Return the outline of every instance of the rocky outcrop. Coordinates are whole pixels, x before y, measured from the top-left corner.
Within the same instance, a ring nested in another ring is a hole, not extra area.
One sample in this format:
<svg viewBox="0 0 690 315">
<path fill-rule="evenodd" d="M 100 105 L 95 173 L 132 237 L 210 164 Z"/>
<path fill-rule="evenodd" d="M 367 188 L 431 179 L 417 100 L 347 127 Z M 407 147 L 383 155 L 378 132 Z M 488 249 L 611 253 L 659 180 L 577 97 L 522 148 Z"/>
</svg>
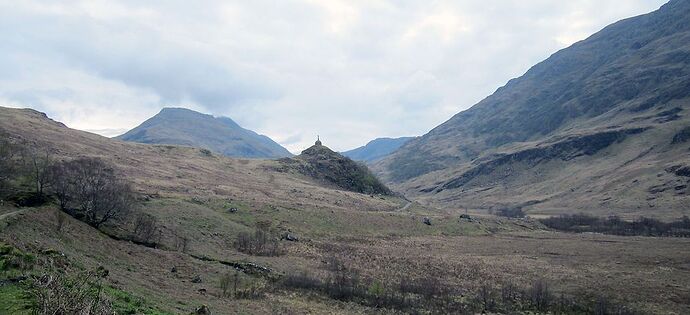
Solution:
<svg viewBox="0 0 690 315">
<path fill-rule="evenodd" d="M 477 177 L 493 173 L 498 167 L 512 163 L 523 162 L 532 167 L 540 163 L 555 159 L 559 159 L 563 161 L 568 161 L 581 156 L 590 156 L 607 147 L 615 143 L 623 141 L 627 136 L 645 131 L 645 128 L 628 129 L 611 131 L 579 136 L 573 136 L 552 144 L 529 149 L 507 154 L 499 154 L 473 167 L 458 177 L 442 185 L 437 191 L 456 188 L 463 186 Z M 505 177 L 512 175 L 509 173 L 504 173 L 500 176 Z"/>
<path fill-rule="evenodd" d="M 391 195 L 392 193 L 385 185 L 381 183 L 371 171 L 364 164 L 356 162 L 320 144 L 317 144 L 305 150 L 298 156 L 294 158 L 284 158 L 279 160 L 281 165 L 277 170 L 285 172 L 294 171 L 310 177 L 318 181 L 350 191 L 367 194 L 372 194 Z"/>
<path fill-rule="evenodd" d="M 672 140 L 672 144 L 678 144 L 688 142 L 690 139 L 690 126 L 686 127 L 680 131 L 676 134 L 674 136 Z"/>
</svg>

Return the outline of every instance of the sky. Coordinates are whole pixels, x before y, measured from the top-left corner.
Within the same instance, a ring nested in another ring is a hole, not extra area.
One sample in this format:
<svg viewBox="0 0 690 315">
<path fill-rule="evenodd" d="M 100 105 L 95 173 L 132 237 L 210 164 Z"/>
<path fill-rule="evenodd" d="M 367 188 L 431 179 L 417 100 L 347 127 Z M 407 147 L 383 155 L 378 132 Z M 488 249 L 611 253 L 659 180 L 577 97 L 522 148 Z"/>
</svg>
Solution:
<svg viewBox="0 0 690 315">
<path fill-rule="evenodd" d="M 244 127 L 269 136 L 295 154 L 314 143 L 317 133 L 325 144 L 335 150 L 347 150 L 363 145 L 374 138 L 422 135 L 460 111 L 465 110 L 550 55 L 620 19 L 650 12 L 660 7 L 666 0 L 537 0 L 391 1 L 387 0 L 173 1 L 66 1 L 0 0 L 0 106 L 34 108 L 71 127 L 110 136 L 121 134 L 159 112 L 162 107 L 183 107 L 214 115 L 230 117 Z"/>
</svg>

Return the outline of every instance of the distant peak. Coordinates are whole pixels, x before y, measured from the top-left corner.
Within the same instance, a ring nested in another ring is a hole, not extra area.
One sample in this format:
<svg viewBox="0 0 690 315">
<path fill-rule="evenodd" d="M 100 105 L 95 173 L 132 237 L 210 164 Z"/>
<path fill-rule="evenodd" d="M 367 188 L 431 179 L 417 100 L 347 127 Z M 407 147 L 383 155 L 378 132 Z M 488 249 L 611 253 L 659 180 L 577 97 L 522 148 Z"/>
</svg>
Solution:
<svg viewBox="0 0 690 315">
<path fill-rule="evenodd" d="M 161 109 L 160 113 L 173 112 L 192 112 L 197 113 L 197 112 L 190 109 L 179 107 L 165 107 Z"/>
</svg>

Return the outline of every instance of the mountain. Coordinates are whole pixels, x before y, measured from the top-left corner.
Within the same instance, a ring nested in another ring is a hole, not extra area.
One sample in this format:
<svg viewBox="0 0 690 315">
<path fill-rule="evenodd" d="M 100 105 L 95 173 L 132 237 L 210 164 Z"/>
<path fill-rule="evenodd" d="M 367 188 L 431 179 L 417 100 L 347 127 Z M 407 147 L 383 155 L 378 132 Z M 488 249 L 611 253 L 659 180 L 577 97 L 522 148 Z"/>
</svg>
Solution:
<svg viewBox="0 0 690 315">
<path fill-rule="evenodd" d="M 582 211 L 636 215 L 648 213 L 675 215 L 687 214 L 689 178 L 676 170 L 687 168 L 690 163 L 689 145 L 683 134 L 690 121 L 687 114 L 690 104 L 690 0 L 673 0 L 654 12 L 616 22 L 590 37 L 554 54 L 466 111 L 457 114 L 422 137 L 413 140 L 391 155 L 376 163 L 374 170 L 393 187 L 429 203 L 450 207 L 487 209 L 506 206 L 523 206 L 534 214 Z"/>
<path fill-rule="evenodd" d="M 153 144 L 166 144 L 191 146 L 205 148 L 226 156 L 246 158 L 277 158 L 291 156 L 290 152 L 269 138 L 241 127 L 231 119 L 226 117 L 215 117 L 183 108 L 164 108 L 158 114 L 147 120 L 140 125 L 117 138 L 126 141 Z"/>
<path fill-rule="evenodd" d="M 358 161 L 373 162 L 382 158 L 390 154 L 415 137 L 402 137 L 398 138 L 378 138 L 369 142 L 364 146 L 341 153 L 345 156 Z"/>
<path fill-rule="evenodd" d="M 280 171 L 285 172 L 296 172 L 308 176 L 326 184 L 350 191 L 361 193 L 370 194 L 392 195 L 391 191 L 377 179 L 375 175 L 364 164 L 355 162 L 349 158 L 331 150 L 327 146 L 322 145 L 321 141 L 317 141 L 314 145 L 306 149 L 298 157 L 280 159 L 281 164 Z"/>
</svg>

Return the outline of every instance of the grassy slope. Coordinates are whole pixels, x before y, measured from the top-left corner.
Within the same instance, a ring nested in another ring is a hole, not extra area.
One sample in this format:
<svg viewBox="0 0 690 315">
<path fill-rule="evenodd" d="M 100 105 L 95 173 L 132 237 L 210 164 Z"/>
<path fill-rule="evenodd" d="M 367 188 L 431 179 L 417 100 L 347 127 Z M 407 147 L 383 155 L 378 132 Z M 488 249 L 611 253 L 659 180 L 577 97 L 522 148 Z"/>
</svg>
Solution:
<svg viewBox="0 0 690 315">
<path fill-rule="evenodd" d="M 55 230 L 54 206 L 27 210 L 0 220 L 0 239 L 27 251 L 40 253 L 42 249 L 56 249 L 74 263 L 87 268 L 102 265 L 110 270 L 110 284 L 117 288 L 113 296 L 132 296 L 124 299 L 127 307 L 138 304 L 174 313 L 188 313 L 200 304 L 208 304 L 216 313 L 362 313 L 381 312 L 352 303 L 345 303 L 298 291 L 275 291 L 258 300 L 231 300 L 220 298 L 219 276 L 234 269 L 221 264 L 193 258 L 190 254 L 228 261 L 253 262 L 282 273 L 306 270 L 324 274 L 324 261 L 335 255 L 361 270 L 364 277 L 379 280 L 387 286 L 393 286 L 399 275 L 422 277 L 431 270 L 443 276 L 446 285 L 470 291 L 482 283 L 498 284 L 508 278 L 526 286 L 535 277 L 545 276 L 558 292 L 590 292 L 604 281 L 604 292 L 654 312 L 690 312 L 684 298 L 690 295 L 685 284 L 690 283 L 690 255 L 677 249 L 690 245 L 683 239 L 621 238 L 609 236 L 576 236 L 558 233 L 539 233 L 539 225 L 527 220 L 506 220 L 479 216 L 478 222 L 459 221 L 454 213 L 414 204 L 401 210 L 406 202 L 398 198 L 363 195 L 321 187 L 307 178 L 276 172 L 274 161 L 252 161 L 203 156 L 194 148 L 143 145 L 125 143 L 71 130 L 49 122 L 33 111 L 1 109 L 0 127 L 26 139 L 55 149 L 59 156 L 98 155 L 113 162 L 135 181 L 137 190 L 152 198 L 140 204 L 137 210 L 155 215 L 163 227 L 163 248 L 171 248 L 171 232 L 181 233 L 191 239 L 188 253 L 148 248 L 112 239 L 71 218 L 62 233 Z M 291 230 L 301 238 L 300 243 L 284 242 L 287 254 L 279 257 L 254 257 L 235 251 L 231 244 L 238 232 L 251 231 L 259 221 L 269 221 L 275 230 Z M 244 283 L 263 283 L 259 278 L 243 274 Z M 0 206 L 0 214 L 15 211 L 14 207 Z M 432 226 L 422 224 L 422 217 L 431 217 Z M 202 276 L 203 283 L 190 282 L 195 275 Z M 236 213 L 227 212 L 230 207 L 239 208 Z M 142 297 L 146 303 L 136 303 Z"/>
<path fill-rule="evenodd" d="M 468 110 L 460 113 L 420 138 L 413 140 L 373 167 L 389 185 L 411 197 L 423 199 L 426 203 L 444 207 L 484 209 L 506 205 L 534 204 L 526 209 L 535 214 L 570 213 L 580 211 L 601 215 L 615 213 L 630 216 L 646 215 L 667 218 L 687 214 L 689 178 L 675 175 L 664 170 L 673 165 L 690 165 L 690 146 L 689 142 L 672 144 L 673 136 L 690 123 L 690 96 L 687 87 L 690 83 L 690 68 L 687 61 L 690 54 L 689 3 L 683 0 L 674 0 L 656 12 L 615 23 L 587 39 L 558 52 L 532 68 Z M 551 145 L 569 138 L 621 129 L 642 127 L 653 128 L 590 155 L 566 159 L 545 156 L 527 163 L 512 160 L 458 187 L 437 192 L 439 187 L 458 178 L 482 163 L 494 160 L 501 154 L 509 154 Z"/>
<path fill-rule="evenodd" d="M 137 190 L 143 195 L 151 196 L 150 200 L 139 204 L 136 211 L 149 213 L 157 217 L 162 228 L 162 248 L 173 248 L 173 233 L 190 238 L 189 254 L 227 261 L 252 261 L 284 273 L 296 267 L 308 269 L 318 267 L 318 261 L 303 257 L 300 253 L 313 250 L 313 245 L 287 243 L 288 255 L 274 258 L 252 257 L 234 250 L 231 243 L 239 232 L 252 231 L 258 222 L 268 221 L 276 231 L 291 231 L 308 243 L 335 238 L 377 237 L 384 236 L 487 234 L 487 227 L 458 221 L 441 211 L 418 206 L 409 207 L 403 212 L 397 211 L 407 203 L 398 197 L 365 195 L 323 187 L 305 177 L 275 171 L 276 161 L 239 160 L 201 154 L 198 149 L 188 147 L 143 145 L 123 142 L 69 129 L 32 110 L 0 109 L 0 127 L 13 137 L 32 145 L 49 148 L 57 159 L 88 155 L 101 157 L 115 164 L 122 174 L 134 182 Z M 199 296 L 197 289 L 206 288 L 210 295 L 216 294 L 218 277 L 229 269 L 219 264 L 200 261 L 182 253 L 144 248 L 125 242 L 115 241 L 75 220 L 70 220 L 65 232 L 54 232 L 54 208 L 48 207 L 39 209 L 26 209 L 3 220 L 0 238 L 24 248 L 38 246 L 57 250 L 81 265 L 92 267 L 102 264 L 111 270 L 113 283 L 136 296 L 145 296 L 147 301 L 173 312 L 188 311 L 202 303 L 212 304 L 216 310 L 263 312 L 272 312 L 271 303 L 246 301 L 235 304 L 230 308 L 216 298 Z M 210 281 L 201 285 L 190 285 L 189 280 L 195 275 L 202 275 Z M 420 221 L 423 216 L 430 216 L 435 224 L 429 228 Z M 307 309 L 314 307 L 311 302 L 300 302 L 299 297 L 295 303 Z M 4 205 L 1 214 L 18 210 Z M 170 268 L 177 266 L 178 274 L 170 275 Z M 228 212 L 231 207 L 239 208 L 236 213 Z M 335 303 L 330 301 L 323 308 Z"/>
</svg>

